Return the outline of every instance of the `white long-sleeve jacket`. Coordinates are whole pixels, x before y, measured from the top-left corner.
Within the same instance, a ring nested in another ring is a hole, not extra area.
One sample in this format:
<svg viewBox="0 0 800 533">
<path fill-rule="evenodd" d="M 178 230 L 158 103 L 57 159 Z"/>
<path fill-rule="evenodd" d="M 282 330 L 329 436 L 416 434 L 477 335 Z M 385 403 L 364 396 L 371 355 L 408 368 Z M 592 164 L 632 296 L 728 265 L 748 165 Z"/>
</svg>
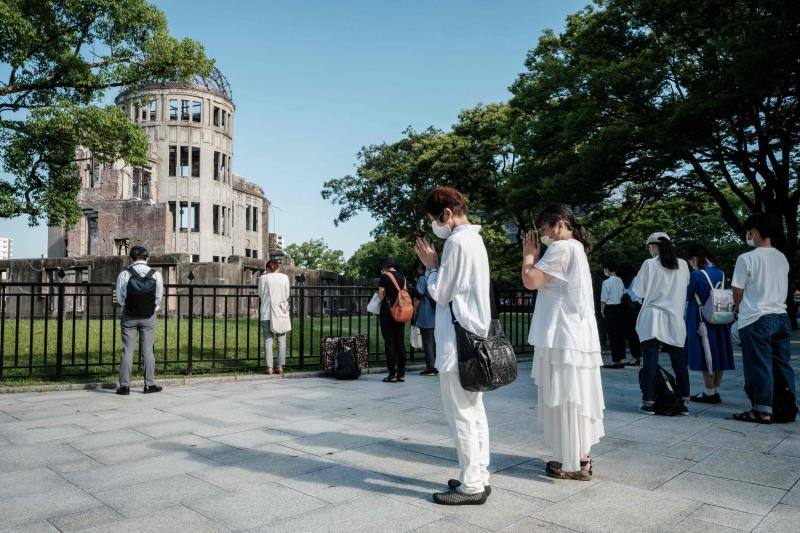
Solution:
<svg viewBox="0 0 800 533">
<path fill-rule="evenodd" d="M 445 243 L 439 269 L 428 274 L 428 293 L 437 304 L 435 318 L 436 368 L 441 372 L 457 370 L 457 352 L 455 332 L 449 306 L 451 301 L 457 321 L 468 331 L 484 336 L 488 334 L 491 318 L 490 293 L 490 272 L 487 253 L 483 240 L 479 233 L 481 226 L 465 224 L 455 228 Z"/>
</svg>

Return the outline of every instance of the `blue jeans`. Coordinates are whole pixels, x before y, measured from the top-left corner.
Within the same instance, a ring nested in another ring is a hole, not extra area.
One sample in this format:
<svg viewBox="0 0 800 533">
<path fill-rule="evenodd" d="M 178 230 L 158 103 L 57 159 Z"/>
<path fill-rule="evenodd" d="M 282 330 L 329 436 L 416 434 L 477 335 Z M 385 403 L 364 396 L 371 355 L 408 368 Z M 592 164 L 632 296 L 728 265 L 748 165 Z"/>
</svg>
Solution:
<svg viewBox="0 0 800 533">
<path fill-rule="evenodd" d="M 745 391 L 752 404 L 753 411 L 771 414 L 774 381 L 773 370 L 781 372 L 790 389 L 795 393 L 795 377 L 790 362 L 790 340 L 791 330 L 790 321 L 787 314 L 771 314 L 762 316 L 755 322 L 739 330 L 743 359 L 743 372 L 745 380 Z"/>
<path fill-rule="evenodd" d="M 420 328 L 420 329 L 426 361 L 426 370 L 435 369 L 436 346 L 435 343 L 435 328 Z"/>
<path fill-rule="evenodd" d="M 642 354 L 642 367 L 644 375 L 644 382 L 643 401 L 647 403 L 655 401 L 655 391 L 657 375 L 659 348 L 662 342 L 654 338 L 641 342 Z M 688 400 L 690 396 L 690 389 L 687 358 L 683 347 L 674 346 L 663 343 L 664 351 L 670 356 L 672 369 L 675 375 L 676 382 L 679 392 L 684 400 Z"/>
</svg>

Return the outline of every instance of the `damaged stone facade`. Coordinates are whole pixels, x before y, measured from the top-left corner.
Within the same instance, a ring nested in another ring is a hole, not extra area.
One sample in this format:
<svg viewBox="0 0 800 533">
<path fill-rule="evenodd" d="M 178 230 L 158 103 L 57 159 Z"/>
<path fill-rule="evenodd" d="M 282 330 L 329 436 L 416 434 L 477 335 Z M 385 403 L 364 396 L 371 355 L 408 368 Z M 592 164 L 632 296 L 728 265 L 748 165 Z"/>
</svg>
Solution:
<svg viewBox="0 0 800 533">
<path fill-rule="evenodd" d="M 196 83 L 164 83 L 141 86 L 123 91 L 115 101 L 143 129 L 149 140 L 148 167 L 132 168 L 120 162 L 105 164 L 93 160 L 89 151 L 80 151 L 77 158 L 86 161 L 78 171 L 83 186 L 77 200 L 84 215 L 74 228 L 49 228 L 48 258 L 125 255 L 133 245 L 142 244 L 153 254 L 187 254 L 192 262 L 228 262 L 232 256 L 260 259 L 269 258 L 269 202 L 260 187 L 233 173 L 233 126 L 235 106 L 227 89 L 200 81 Z"/>
</svg>

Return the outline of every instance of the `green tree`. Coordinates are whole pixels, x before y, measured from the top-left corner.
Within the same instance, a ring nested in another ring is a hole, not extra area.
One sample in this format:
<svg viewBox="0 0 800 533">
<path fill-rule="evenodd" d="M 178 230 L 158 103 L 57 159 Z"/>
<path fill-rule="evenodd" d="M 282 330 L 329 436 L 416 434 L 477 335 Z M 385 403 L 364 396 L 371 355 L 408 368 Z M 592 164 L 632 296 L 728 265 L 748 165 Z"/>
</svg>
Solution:
<svg viewBox="0 0 800 533">
<path fill-rule="evenodd" d="M 107 89 L 168 80 L 189 81 L 196 75 L 208 75 L 213 65 L 200 44 L 190 39 L 177 40 L 169 34 L 164 14 L 145 0 L 6 0 L 0 3 L 0 63 L 8 77 L 0 82 L 0 161 L 14 181 L 0 181 L 0 217 L 26 215 L 32 226 L 44 219 L 48 225 L 74 224 L 81 215 L 75 200 L 80 187 L 77 175 L 76 149 L 80 146 L 90 149 L 97 160 L 108 162 L 120 159 L 132 165 L 146 164 L 147 139 L 143 132 L 116 106 L 97 106 Z"/>
<path fill-rule="evenodd" d="M 522 161 L 512 184 L 516 198 L 558 199 L 581 206 L 584 213 L 601 212 L 606 200 L 627 205 L 625 227 L 655 215 L 645 208 L 660 199 L 683 195 L 711 200 L 726 223 L 741 240 L 743 217 L 749 211 L 764 211 L 779 220 L 785 237 L 778 243 L 793 263 L 793 280 L 796 285 L 799 270 L 798 241 L 800 106 L 797 99 L 800 70 L 800 3 L 791 0 L 755 1 L 606 0 L 569 17 L 564 34 L 546 32 L 526 60 L 527 69 L 514 84 L 511 104 L 516 116 L 514 146 Z"/>
<path fill-rule="evenodd" d="M 412 276 L 415 272 L 417 260 L 413 241 L 396 235 L 384 235 L 361 245 L 346 262 L 345 269 L 345 275 L 358 279 L 372 279 L 378 277 L 378 270 L 381 260 L 386 257 L 392 257 L 398 264 L 399 270 L 407 276 Z"/>
<path fill-rule="evenodd" d="M 312 239 L 300 244 L 291 244 L 286 246 L 285 250 L 292 258 L 297 266 L 316 270 L 320 270 L 338 273 L 342 273 L 344 268 L 344 255 L 342 251 L 330 249 L 324 239 Z"/>
</svg>

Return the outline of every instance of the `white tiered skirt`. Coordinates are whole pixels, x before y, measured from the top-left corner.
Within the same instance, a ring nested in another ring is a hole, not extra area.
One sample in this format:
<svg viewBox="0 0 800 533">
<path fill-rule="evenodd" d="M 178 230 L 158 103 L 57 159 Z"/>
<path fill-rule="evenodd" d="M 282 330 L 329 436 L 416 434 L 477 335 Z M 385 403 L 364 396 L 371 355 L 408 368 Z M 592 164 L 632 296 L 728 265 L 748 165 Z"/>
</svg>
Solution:
<svg viewBox="0 0 800 533">
<path fill-rule="evenodd" d="M 573 350 L 536 347 L 534 354 L 532 376 L 538 388 L 538 413 L 543 429 L 545 443 L 550 449 L 554 458 L 561 463 L 563 471 L 576 471 L 580 469 L 580 455 L 589 454 L 590 449 L 604 434 L 603 418 L 604 402 L 600 370 L 603 363 L 600 352 L 584 352 Z"/>
</svg>

